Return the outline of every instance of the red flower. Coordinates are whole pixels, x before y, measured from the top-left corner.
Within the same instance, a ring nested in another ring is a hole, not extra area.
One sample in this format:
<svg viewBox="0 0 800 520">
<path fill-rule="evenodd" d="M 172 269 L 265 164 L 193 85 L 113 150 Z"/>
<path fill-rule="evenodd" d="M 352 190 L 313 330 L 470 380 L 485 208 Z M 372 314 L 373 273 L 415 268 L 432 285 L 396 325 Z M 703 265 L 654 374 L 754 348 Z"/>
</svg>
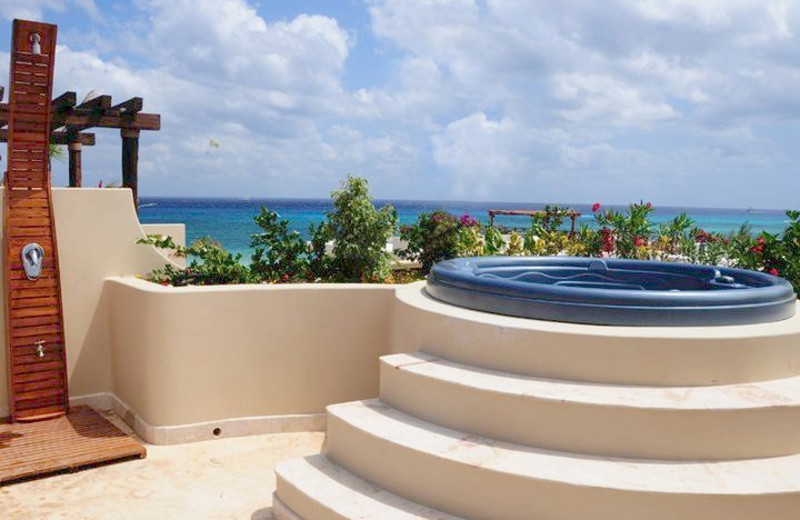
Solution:
<svg viewBox="0 0 800 520">
<path fill-rule="evenodd" d="M 637 247 L 644 245 L 645 240 L 641 237 L 637 236 L 635 237 L 634 238 L 634 245 Z"/>
<path fill-rule="evenodd" d="M 602 241 L 602 250 L 608 253 L 613 252 L 614 248 L 614 240 L 613 233 L 610 228 L 605 227 L 600 229 L 600 233 Z"/>
<path fill-rule="evenodd" d="M 601 208 L 601 204 L 598 202 L 597 202 L 593 204 L 592 208 L 592 212 L 596 212 L 595 213 Z"/>
<path fill-rule="evenodd" d="M 757 239 L 757 243 L 762 246 L 765 244 L 765 239 L 762 237 L 758 237 Z"/>
<path fill-rule="evenodd" d="M 769 270 L 769 274 L 773 276 L 778 276 L 780 273 L 778 269 L 776 268 L 772 268 Z"/>
<path fill-rule="evenodd" d="M 645 204 L 645 207 L 649 209 L 652 208 L 652 204 L 649 202 Z"/>
<path fill-rule="evenodd" d="M 764 252 L 764 245 L 762 244 L 754 246 L 750 249 L 752 251 L 751 252 L 759 254 Z"/>
</svg>

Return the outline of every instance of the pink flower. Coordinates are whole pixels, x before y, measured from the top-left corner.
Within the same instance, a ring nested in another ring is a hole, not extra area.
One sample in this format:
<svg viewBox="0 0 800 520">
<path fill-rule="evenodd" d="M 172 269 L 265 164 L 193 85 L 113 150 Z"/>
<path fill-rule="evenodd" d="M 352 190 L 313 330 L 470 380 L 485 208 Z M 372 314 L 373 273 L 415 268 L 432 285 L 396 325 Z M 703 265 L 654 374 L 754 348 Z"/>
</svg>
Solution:
<svg viewBox="0 0 800 520">
<path fill-rule="evenodd" d="M 467 213 L 467 214 L 462 215 L 459 220 L 460 225 L 464 227 L 473 227 L 477 225 L 478 224 L 477 220 L 472 217 Z"/>
<path fill-rule="evenodd" d="M 635 237 L 634 238 L 634 244 L 636 247 L 640 247 L 644 245 L 645 241 L 644 240 L 642 237 L 637 236 Z"/>
<path fill-rule="evenodd" d="M 775 268 L 771 268 L 768 272 L 769 272 L 769 274 L 773 276 L 777 276 L 780 274 L 779 270 Z"/>
<path fill-rule="evenodd" d="M 645 204 L 645 207 L 649 209 L 652 208 L 652 204 L 649 202 Z"/>
<path fill-rule="evenodd" d="M 596 212 L 595 213 L 600 210 L 601 206 L 602 205 L 598 202 L 597 202 L 592 205 L 592 212 Z"/>
</svg>

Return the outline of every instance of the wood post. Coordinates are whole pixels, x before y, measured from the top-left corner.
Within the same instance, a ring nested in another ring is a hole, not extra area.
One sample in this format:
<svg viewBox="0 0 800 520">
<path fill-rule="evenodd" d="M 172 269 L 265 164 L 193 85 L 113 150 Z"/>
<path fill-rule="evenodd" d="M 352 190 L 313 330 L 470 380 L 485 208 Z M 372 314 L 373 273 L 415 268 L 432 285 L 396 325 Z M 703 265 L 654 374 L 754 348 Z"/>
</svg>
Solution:
<svg viewBox="0 0 800 520">
<path fill-rule="evenodd" d="M 138 159 L 139 139 L 140 129 L 121 129 L 122 147 L 122 176 L 123 186 L 131 189 L 135 208 L 138 214 L 139 201 L 138 196 Z"/>
<path fill-rule="evenodd" d="M 82 144 L 79 139 L 77 132 L 68 132 L 68 144 L 69 176 L 69 186 L 80 188 L 82 185 L 82 167 L 81 160 Z"/>
</svg>

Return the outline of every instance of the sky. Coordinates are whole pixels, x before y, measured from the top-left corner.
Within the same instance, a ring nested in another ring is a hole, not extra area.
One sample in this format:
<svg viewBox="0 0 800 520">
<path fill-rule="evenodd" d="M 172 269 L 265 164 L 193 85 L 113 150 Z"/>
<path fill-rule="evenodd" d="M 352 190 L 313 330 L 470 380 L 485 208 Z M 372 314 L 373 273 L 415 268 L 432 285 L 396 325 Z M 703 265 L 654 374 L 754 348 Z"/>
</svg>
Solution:
<svg viewBox="0 0 800 520">
<path fill-rule="evenodd" d="M 0 1 L 0 84 L 7 84 L 11 18 L 42 20 L 59 25 L 54 92 L 77 91 L 79 101 L 91 90 L 112 95 L 115 103 L 141 95 L 147 112 L 161 113 L 162 130 L 141 133 L 140 192 L 144 196 L 277 197 L 327 197 L 347 174 L 365 176 L 377 198 L 622 204 L 643 199 L 662 206 L 800 209 L 800 1 L 784 0 L 265 0 L 4 0 Z M 84 186 L 120 181 L 120 137 L 116 130 L 96 129 L 97 146 L 83 149 Z M 54 184 L 66 184 L 66 163 L 54 163 Z"/>
</svg>

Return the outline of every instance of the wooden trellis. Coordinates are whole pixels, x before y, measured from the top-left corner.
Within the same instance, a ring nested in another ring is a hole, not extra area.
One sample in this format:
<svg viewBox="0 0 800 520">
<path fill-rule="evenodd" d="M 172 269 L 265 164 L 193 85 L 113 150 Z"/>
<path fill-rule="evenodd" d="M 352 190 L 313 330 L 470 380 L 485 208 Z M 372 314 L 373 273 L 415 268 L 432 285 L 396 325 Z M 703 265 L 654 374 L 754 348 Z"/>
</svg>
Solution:
<svg viewBox="0 0 800 520">
<path fill-rule="evenodd" d="M 62 94 L 51 101 L 52 121 L 50 125 L 50 143 L 67 145 L 69 158 L 69 187 L 82 187 L 81 151 L 83 146 L 93 146 L 95 142 L 95 135 L 85 131 L 94 127 L 119 129 L 122 140 L 122 185 L 131 189 L 135 205 L 138 209 L 138 159 L 139 135 L 141 130 L 160 130 L 160 114 L 142 113 L 143 101 L 141 97 L 132 98 L 122 103 L 112 105 L 112 98 L 108 95 L 99 95 L 78 104 L 76 92 L 69 91 Z M 0 143 L 8 140 L 9 107 L 7 103 L 0 103 Z M 0 100 L 4 89 L 0 86 Z"/>
<path fill-rule="evenodd" d="M 489 223 L 490 227 L 494 225 L 494 219 L 496 215 L 519 216 L 523 216 L 532 217 L 540 215 L 545 215 L 548 213 L 544 210 L 488 210 L 489 218 Z M 575 234 L 576 230 L 576 221 L 583 213 L 573 210 L 567 210 L 564 215 L 571 219 L 571 229 L 570 234 Z"/>
</svg>

